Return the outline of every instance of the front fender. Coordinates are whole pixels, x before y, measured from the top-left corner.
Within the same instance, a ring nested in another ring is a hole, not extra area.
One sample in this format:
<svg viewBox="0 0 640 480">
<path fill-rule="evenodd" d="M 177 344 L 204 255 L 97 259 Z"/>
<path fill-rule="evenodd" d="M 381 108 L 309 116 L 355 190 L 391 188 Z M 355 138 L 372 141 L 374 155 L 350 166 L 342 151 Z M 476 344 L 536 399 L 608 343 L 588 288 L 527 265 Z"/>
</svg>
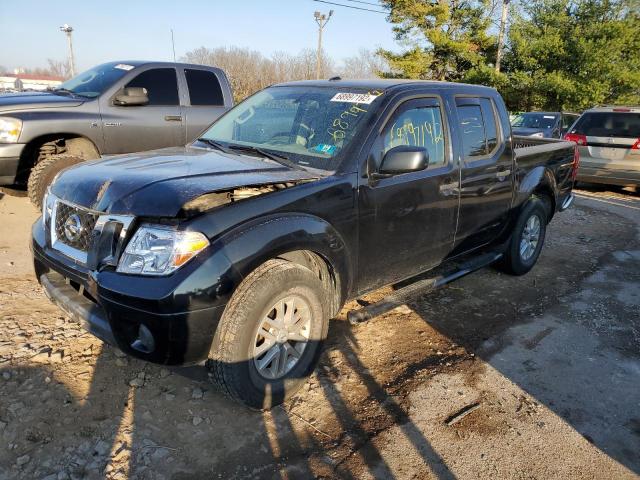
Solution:
<svg viewBox="0 0 640 480">
<path fill-rule="evenodd" d="M 320 255 L 330 264 L 339 280 L 340 292 L 340 306 L 344 301 L 352 287 L 353 277 L 353 268 L 349 261 L 352 257 L 344 240 L 337 230 L 325 220 L 309 214 L 291 213 L 293 214 L 280 214 L 262 218 L 240 225 L 224 235 L 213 244 L 219 244 L 225 256 L 238 274 L 244 278 L 265 261 L 296 250 L 308 250 Z"/>
</svg>

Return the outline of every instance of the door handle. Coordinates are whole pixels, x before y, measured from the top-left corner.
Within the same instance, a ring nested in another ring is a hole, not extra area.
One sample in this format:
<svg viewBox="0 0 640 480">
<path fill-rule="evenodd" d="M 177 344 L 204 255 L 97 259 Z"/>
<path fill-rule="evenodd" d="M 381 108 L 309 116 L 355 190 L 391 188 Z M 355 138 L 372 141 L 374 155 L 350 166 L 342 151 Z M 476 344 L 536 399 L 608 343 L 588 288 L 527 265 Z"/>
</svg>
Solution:
<svg viewBox="0 0 640 480">
<path fill-rule="evenodd" d="M 453 193 L 457 190 L 459 185 L 457 181 L 450 181 L 447 183 L 442 183 L 439 187 L 440 194 L 449 195 Z"/>
<path fill-rule="evenodd" d="M 182 116 L 180 115 L 166 115 L 164 118 L 165 121 L 182 121 Z"/>
<path fill-rule="evenodd" d="M 503 180 L 512 173 L 510 169 L 505 169 L 497 172 L 496 175 L 497 178 L 502 181 Z"/>
</svg>

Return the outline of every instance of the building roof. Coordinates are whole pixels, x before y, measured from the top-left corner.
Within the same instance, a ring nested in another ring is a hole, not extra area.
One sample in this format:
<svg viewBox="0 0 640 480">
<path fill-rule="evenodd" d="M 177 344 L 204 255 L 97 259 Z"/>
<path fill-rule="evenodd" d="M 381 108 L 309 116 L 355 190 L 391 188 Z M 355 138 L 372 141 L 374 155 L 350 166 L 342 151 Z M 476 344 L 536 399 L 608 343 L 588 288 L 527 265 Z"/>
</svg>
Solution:
<svg viewBox="0 0 640 480">
<path fill-rule="evenodd" d="M 22 73 L 18 74 L 9 73 L 0 74 L 0 77 L 18 78 L 22 80 L 30 80 L 35 81 L 39 80 L 44 81 L 63 81 L 64 79 L 63 77 L 46 75 L 42 75 Z"/>
</svg>

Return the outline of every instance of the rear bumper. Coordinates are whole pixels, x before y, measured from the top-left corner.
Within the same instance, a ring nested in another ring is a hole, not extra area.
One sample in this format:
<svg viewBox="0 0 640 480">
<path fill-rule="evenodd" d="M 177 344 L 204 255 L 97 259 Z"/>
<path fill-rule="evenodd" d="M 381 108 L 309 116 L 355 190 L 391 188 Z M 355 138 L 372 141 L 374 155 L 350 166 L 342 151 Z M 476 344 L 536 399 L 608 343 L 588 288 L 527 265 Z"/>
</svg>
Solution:
<svg viewBox="0 0 640 480">
<path fill-rule="evenodd" d="M 101 284 L 99 274 L 82 269 L 71 260 L 45 246 L 41 222 L 37 221 L 33 228 L 32 252 L 36 276 L 50 299 L 69 315 L 81 324 L 86 330 L 107 343 L 116 346 L 129 355 L 155 363 L 170 365 L 193 365 L 207 359 L 217 325 L 225 306 L 218 306 L 187 311 L 171 311 L 170 305 L 165 312 L 149 311 L 141 307 L 132 290 L 129 298 L 118 292 L 118 301 L 113 301 L 114 293 Z M 120 283 L 126 283 L 125 275 Z M 180 281 L 176 278 L 176 289 Z"/>
<path fill-rule="evenodd" d="M 0 185 L 10 185 L 14 183 L 17 172 L 21 154 L 25 146 L 24 144 L 0 144 Z"/>
<path fill-rule="evenodd" d="M 640 170 L 613 170 L 609 169 L 593 168 L 581 165 L 578 172 L 577 180 L 590 183 L 596 183 L 625 186 L 630 185 L 640 185 Z"/>
</svg>

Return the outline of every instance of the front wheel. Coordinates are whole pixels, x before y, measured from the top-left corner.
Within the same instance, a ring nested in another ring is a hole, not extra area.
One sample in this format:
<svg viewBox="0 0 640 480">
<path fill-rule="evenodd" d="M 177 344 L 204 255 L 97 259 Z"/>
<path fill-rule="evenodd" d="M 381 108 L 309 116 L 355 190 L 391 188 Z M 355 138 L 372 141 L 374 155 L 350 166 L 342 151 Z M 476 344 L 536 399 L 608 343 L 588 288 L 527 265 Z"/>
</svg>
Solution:
<svg viewBox="0 0 640 480">
<path fill-rule="evenodd" d="M 75 165 L 84 161 L 83 157 L 61 154 L 59 155 L 52 155 L 45 158 L 39 162 L 32 169 L 28 181 L 28 195 L 32 203 L 36 208 L 41 209 L 44 196 L 47 189 L 57 174 L 64 169 Z"/>
<path fill-rule="evenodd" d="M 226 307 L 215 334 L 208 365 L 213 375 L 214 382 L 231 398 L 257 409 L 267 409 L 286 401 L 304 384 L 315 368 L 321 349 L 321 345 L 327 334 L 330 302 L 319 278 L 308 268 L 283 260 L 276 259 L 267 261 L 244 279 Z"/>
<path fill-rule="evenodd" d="M 547 221 L 548 217 L 546 205 L 542 200 L 535 196 L 530 199 L 522 210 L 516 224 L 502 262 L 502 266 L 505 271 L 514 275 L 522 275 L 530 271 L 537 261 L 541 252 L 545 237 Z"/>
</svg>

